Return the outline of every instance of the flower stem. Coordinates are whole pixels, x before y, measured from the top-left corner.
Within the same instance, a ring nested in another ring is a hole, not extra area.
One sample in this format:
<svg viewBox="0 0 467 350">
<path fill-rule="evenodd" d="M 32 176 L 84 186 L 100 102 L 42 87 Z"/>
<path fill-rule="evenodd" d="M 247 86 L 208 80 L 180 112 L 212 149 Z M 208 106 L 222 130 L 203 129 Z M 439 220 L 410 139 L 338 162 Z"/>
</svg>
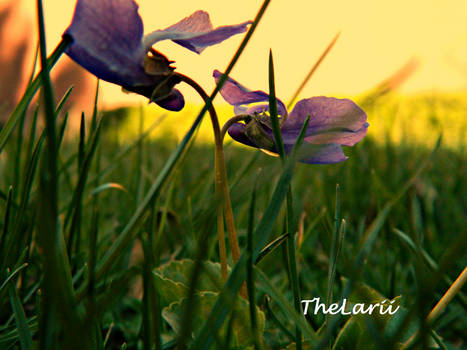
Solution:
<svg viewBox="0 0 467 350">
<path fill-rule="evenodd" d="M 225 135 L 230 127 L 234 124 L 240 121 L 244 121 L 252 118 L 251 117 L 250 115 L 244 115 L 240 114 L 242 115 L 237 115 L 233 117 L 226 122 L 222 128 L 221 133 L 221 140 L 222 142 L 225 136 Z"/>
<path fill-rule="evenodd" d="M 240 252 L 235 225 L 227 180 L 223 144 L 223 139 L 217 114 L 212 104 L 209 108 L 209 112 L 214 133 L 215 147 L 215 187 L 218 212 L 217 220 L 221 269 L 224 280 L 227 280 L 227 259 L 224 232 L 224 215 L 228 234 L 230 247 L 234 265 L 239 260 Z M 181 80 L 195 89 L 204 101 L 208 100 L 208 94 L 202 89 L 200 85 L 190 78 L 180 73 L 175 73 Z"/>
</svg>

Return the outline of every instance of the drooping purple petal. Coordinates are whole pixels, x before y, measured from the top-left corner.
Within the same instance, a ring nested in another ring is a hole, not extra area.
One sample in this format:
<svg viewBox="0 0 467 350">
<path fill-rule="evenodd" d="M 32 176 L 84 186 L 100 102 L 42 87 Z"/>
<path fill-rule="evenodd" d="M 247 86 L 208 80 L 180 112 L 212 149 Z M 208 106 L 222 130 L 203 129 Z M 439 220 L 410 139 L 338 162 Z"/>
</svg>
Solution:
<svg viewBox="0 0 467 350">
<path fill-rule="evenodd" d="M 204 11 L 197 11 L 173 25 L 163 30 L 158 30 L 146 35 L 144 39 L 145 47 L 149 48 L 157 42 L 163 40 L 171 39 L 176 43 L 190 50 L 199 54 L 207 47 L 217 44 L 231 37 L 231 36 L 245 32 L 251 20 L 240 24 L 223 26 L 213 29 L 208 13 Z"/>
<path fill-rule="evenodd" d="M 142 64 L 142 59 L 145 53 L 141 41 L 143 33 L 143 24 L 138 12 L 138 5 L 132 0 L 78 0 L 72 22 L 64 35 L 69 35 L 73 41 L 66 53 L 79 64 L 99 78 L 120 85 L 132 85 L 149 83 L 150 77 L 144 71 Z"/>
<path fill-rule="evenodd" d="M 353 102 L 347 99 L 341 99 L 319 96 L 299 101 L 294 108 L 284 123 L 281 129 L 285 143 L 294 143 L 308 114 L 310 118 L 307 132 L 305 138 L 305 142 L 316 144 L 327 144 L 334 143 L 342 145 L 351 146 L 358 142 L 365 136 L 369 124 L 366 122 L 367 118 L 366 113 Z"/>
<path fill-rule="evenodd" d="M 170 26 L 162 31 L 167 32 L 178 32 L 199 33 L 211 31 L 213 28 L 209 15 L 206 11 L 198 10 L 191 15 Z"/>
<path fill-rule="evenodd" d="M 228 132 L 231 137 L 236 141 L 246 145 L 249 146 L 257 148 L 257 145 L 250 140 L 246 134 L 245 129 L 246 129 L 246 125 L 242 123 L 234 123 L 229 127 Z"/>
<path fill-rule="evenodd" d="M 298 160 L 303 163 L 312 164 L 330 164 L 344 161 L 349 157 L 346 157 L 340 145 L 333 143 L 320 145 L 307 143 L 303 143 L 300 148 L 298 152 Z M 290 153 L 294 145 L 289 144 L 284 146 L 287 153 Z"/>
<path fill-rule="evenodd" d="M 252 91 L 243 86 L 233 79 L 229 77 L 224 83 L 220 92 L 223 97 L 227 102 L 235 107 L 246 105 L 259 102 L 269 101 L 269 95 L 262 91 Z M 277 107 L 279 115 L 286 115 L 286 110 L 285 105 L 277 98 Z M 266 105 L 266 106 L 261 105 L 259 106 L 253 107 L 249 110 L 244 108 L 245 113 L 258 111 L 258 108 L 262 110 L 268 110 L 270 106 Z M 223 74 L 220 71 L 216 70 L 212 73 L 217 83 Z"/>
<path fill-rule="evenodd" d="M 183 40 L 174 40 L 174 42 L 186 48 L 199 54 L 207 47 L 220 43 L 234 35 L 243 33 L 247 30 L 247 26 L 252 22 L 248 21 L 237 25 L 231 25 L 219 27 L 209 32 L 192 37 L 194 38 Z"/>
<path fill-rule="evenodd" d="M 154 102 L 163 108 L 172 111 L 179 111 L 184 108 L 185 103 L 184 98 L 180 91 L 177 89 L 172 89 L 172 90 L 169 96 L 163 99 L 155 101 Z"/>
</svg>

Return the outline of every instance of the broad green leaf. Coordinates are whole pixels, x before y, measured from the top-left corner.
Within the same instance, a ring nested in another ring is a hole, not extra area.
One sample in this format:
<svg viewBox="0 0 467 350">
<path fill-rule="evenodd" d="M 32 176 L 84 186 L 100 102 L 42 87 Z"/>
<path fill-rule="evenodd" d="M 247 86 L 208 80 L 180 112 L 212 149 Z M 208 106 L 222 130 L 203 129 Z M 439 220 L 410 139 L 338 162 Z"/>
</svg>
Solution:
<svg viewBox="0 0 467 350">
<path fill-rule="evenodd" d="M 249 304 L 247 300 L 237 297 L 235 300 L 235 305 L 232 305 L 232 309 L 235 316 L 232 324 L 232 334 L 235 344 L 242 347 L 253 344 L 253 335 L 251 329 L 251 325 L 249 313 Z M 195 297 L 196 299 L 195 303 L 199 308 L 193 317 L 194 333 L 198 332 L 209 314 L 217 299 L 219 294 L 214 292 L 200 292 Z M 164 318 L 174 330 L 178 334 L 182 328 L 182 319 L 183 311 L 186 306 L 186 298 L 180 301 L 172 303 L 169 307 L 164 308 L 162 314 Z M 264 314 L 261 310 L 257 309 L 257 328 L 260 334 L 264 331 L 265 323 L 265 318 Z M 227 324 L 224 325 L 219 332 L 219 338 L 224 340 L 227 330 Z"/>
<path fill-rule="evenodd" d="M 172 261 L 155 269 L 153 273 L 156 285 L 161 298 L 161 306 L 167 306 L 173 302 L 179 301 L 187 295 L 189 282 L 193 269 L 194 261 L 189 259 Z M 220 264 L 207 261 L 203 263 L 203 272 L 197 285 L 197 291 L 204 291 L 219 292 L 223 284 L 221 272 Z"/>
<path fill-rule="evenodd" d="M 386 332 L 387 325 L 391 318 L 395 317 L 401 310 L 400 307 L 394 315 L 387 314 L 381 314 L 380 310 L 387 310 L 390 301 L 386 301 L 382 309 L 378 305 L 371 314 L 356 314 L 351 316 L 339 333 L 333 346 L 333 350 L 345 350 L 360 349 L 364 348 L 368 350 L 374 349 L 376 350 L 381 348 L 381 344 L 379 344 L 375 334 L 382 334 Z M 349 312 L 359 304 L 363 304 L 365 310 L 372 304 L 380 303 L 386 299 L 373 289 L 363 284 L 356 284 L 355 291 L 349 298 L 351 302 L 346 309 Z M 402 297 L 396 297 L 391 305 L 394 312 L 400 305 Z M 359 299 L 354 301 L 358 295 Z"/>
</svg>

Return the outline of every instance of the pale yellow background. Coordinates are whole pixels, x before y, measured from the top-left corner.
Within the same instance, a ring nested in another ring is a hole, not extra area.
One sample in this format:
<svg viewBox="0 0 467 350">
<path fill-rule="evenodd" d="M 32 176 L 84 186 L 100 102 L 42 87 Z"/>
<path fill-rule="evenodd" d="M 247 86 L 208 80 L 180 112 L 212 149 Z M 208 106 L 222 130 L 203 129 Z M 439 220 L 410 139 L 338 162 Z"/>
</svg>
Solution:
<svg viewBox="0 0 467 350">
<path fill-rule="evenodd" d="M 249 88 L 267 90 L 267 60 L 269 48 L 273 50 L 275 60 L 277 95 L 285 100 L 289 98 L 313 63 L 336 33 L 342 31 L 338 42 L 302 94 L 303 98 L 318 95 L 355 95 L 373 87 L 399 68 L 412 57 L 416 57 L 420 63 L 418 70 L 402 87 L 402 92 L 409 93 L 431 90 L 443 91 L 462 90 L 467 89 L 467 1 L 463 0 L 397 0 L 391 1 L 351 0 L 316 1 L 294 0 L 273 0 L 244 54 L 231 75 Z M 237 0 L 233 1 L 209 0 L 192 1 L 188 0 L 140 0 L 139 5 L 146 32 L 166 27 L 201 8 L 209 12 L 214 26 L 239 23 L 254 17 L 262 2 L 254 0 Z M 221 44 L 207 49 L 200 56 L 188 51 L 171 42 L 158 43 L 156 48 L 175 61 L 179 71 L 191 76 L 209 91 L 213 88 L 212 69 L 224 70 L 243 37 L 238 35 Z M 54 48 L 71 19 L 75 2 L 60 0 L 44 0 L 49 51 Z M 124 104 L 130 101 L 144 102 L 142 97 L 122 94 L 120 88 L 103 83 L 102 97 L 106 105 Z M 31 18 L 31 35 L 35 35 L 35 0 L 17 2 Z M 197 102 L 198 98 L 187 88 L 181 88 L 188 101 Z"/>
</svg>

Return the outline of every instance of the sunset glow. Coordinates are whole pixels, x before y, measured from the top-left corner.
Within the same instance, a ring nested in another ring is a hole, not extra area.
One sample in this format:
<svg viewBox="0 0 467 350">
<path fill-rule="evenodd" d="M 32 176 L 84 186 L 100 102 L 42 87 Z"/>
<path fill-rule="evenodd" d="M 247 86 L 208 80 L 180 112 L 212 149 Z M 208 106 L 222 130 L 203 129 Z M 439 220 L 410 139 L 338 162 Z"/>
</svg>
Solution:
<svg viewBox="0 0 467 350">
<path fill-rule="evenodd" d="M 301 95 L 306 96 L 335 94 L 340 95 L 354 95 L 362 93 L 378 84 L 406 63 L 409 59 L 414 58 L 419 62 L 418 69 L 401 88 L 402 93 L 463 90 L 467 88 L 467 8 L 467 2 L 460 0 L 449 0 L 441 2 L 411 1 L 375 2 L 370 0 L 314 2 L 292 0 L 287 2 L 273 1 L 245 53 L 233 71 L 234 76 L 249 86 L 267 90 L 267 55 L 271 47 L 278 72 L 276 76 L 278 95 L 289 98 L 317 58 L 335 35 L 341 30 L 341 35 L 335 46 Z M 173 2 L 141 0 L 139 4 L 146 32 L 166 27 L 199 9 L 208 11 L 215 26 L 238 23 L 253 18 L 262 1 L 239 0 L 234 3 L 210 0 L 193 1 L 179 1 L 174 9 Z M 157 43 L 157 49 L 175 61 L 179 72 L 187 72 L 209 91 L 214 87 L 214 81 L 210 77 L 214 69 L 224 70 L 241 40 L 241 36 L 237 36 L 198 55 L 168 42 Z M 74 1 L 45 0 L 44 4 L 47 22 L 48 49 L 52 49 L 57 43 L 70 21 L 75 5 Z M 141 100 L 140 96 L 122 94 L 120 87 L 103 84 L 102 98 L 106 105 L 118 105 Z M 33 2 L 22 1 L 20 5 L 24 16 L 28 16 L 30 25 L 35 25 Z M 199 101 L 189 88 L 181 87 L 188 101 Z"/>
</svg>

